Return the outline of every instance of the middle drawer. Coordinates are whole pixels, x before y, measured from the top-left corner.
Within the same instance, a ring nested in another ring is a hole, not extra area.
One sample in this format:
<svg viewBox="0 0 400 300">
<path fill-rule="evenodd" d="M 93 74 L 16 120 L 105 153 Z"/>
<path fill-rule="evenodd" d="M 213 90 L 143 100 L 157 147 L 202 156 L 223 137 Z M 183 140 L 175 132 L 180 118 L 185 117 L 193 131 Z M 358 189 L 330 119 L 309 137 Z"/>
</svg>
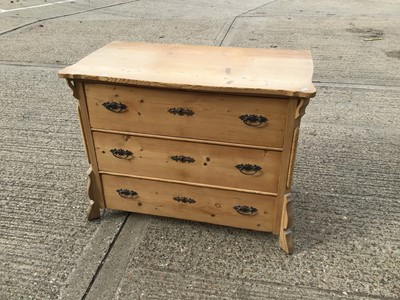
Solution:
<svg viewBox="0 0 400 300">
<path fill-rule="evenodd" d="M 281 152 L 200 143 L 156 138 L 98 132 L 93 132 L 96 154 L 100 171 L 181 181 L 190 182 L 248 190 L 276 193 L 277 189 L 281 156 Z"/>
</svg>

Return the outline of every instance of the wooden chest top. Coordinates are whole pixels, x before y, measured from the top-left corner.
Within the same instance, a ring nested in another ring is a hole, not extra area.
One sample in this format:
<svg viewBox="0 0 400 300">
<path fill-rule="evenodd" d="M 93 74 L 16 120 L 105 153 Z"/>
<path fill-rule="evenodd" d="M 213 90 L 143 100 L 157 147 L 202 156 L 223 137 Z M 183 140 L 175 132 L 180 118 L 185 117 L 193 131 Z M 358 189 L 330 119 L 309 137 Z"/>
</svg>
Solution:
<svg viewBox="0 0 400 300">
<path fill-rule="evenodd" d="M 126 84 L 142 86 L 201 91 L 231 93 L 311 98 L 315 95 L 315 88 L 312 83 L 313 64 L 310 51 L 276 49 L 240 48 L 227 48 L 204 46 L 154 44 L 116 41 L 94 52 L 77 63 L 60 71 L 59 76 L 63 78 Z"/>
</svg>

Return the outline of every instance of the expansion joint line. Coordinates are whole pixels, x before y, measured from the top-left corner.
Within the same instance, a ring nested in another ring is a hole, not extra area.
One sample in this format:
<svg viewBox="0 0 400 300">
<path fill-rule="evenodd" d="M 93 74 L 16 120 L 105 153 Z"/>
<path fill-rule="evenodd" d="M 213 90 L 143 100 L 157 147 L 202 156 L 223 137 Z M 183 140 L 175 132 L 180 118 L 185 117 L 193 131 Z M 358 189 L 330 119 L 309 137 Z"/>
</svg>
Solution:
<svg viewBox="0 0 400 300">
<path fill-rule="evenodd" d="M 81 11 L 65 14 L 49 17 L 37 20 L 17 26 L 8 30 L 1 32 L 0 31 L 0 36 L 10 33 L 29 26 L 45 21 L 61 18 L 69 16 L 76 15 L 84 13 L 103 9 L 111 7 L 118 6 L 135 2 L 140 1 L 138 0 L 133 0 L 129 1 L 121 2 L 103 6 L 93 8 Z"/>
<path fill-rule="evenodd" d="M 233 28 L 233 26 L 237 19 L 245 15 L 246 14 L 263 7 L 268 5 L 277 1 L 278 0 L 273 0 L 266 3 L 264 4 L 256 7 L 252 9 L 246 11 L 236 16 L 235 16 L 226 32 L 223 37 L 220 43 L 219 42 L 219 46 L 223 46 L 222 45 L 231 29 Z"/>
<path fill-rule="evenodd" d="M 113 248 L 113 247 L 119 236 L 127 221 L 129 217 L 130 213 L 128 213 L 125 217 L 125 218 L 109 246 L 108 249 L 103 258 L 99 264 L 84 294 L 81 299 L 81 300 L 85 300 L 91 289 L 104 264 Z"/>
</svg>

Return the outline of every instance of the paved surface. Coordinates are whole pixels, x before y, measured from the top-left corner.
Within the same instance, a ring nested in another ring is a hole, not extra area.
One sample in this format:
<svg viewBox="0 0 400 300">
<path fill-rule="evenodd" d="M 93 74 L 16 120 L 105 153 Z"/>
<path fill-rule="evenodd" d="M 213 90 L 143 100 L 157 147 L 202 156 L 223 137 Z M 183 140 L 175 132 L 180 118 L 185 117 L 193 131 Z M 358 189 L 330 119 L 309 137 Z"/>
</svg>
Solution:
<svg viewBox="0 0 400 300">
<path fill-rule="evenodd" d="M 400 71 L 400 2 L 371 0 L 338 2 L 325 0 L 173 1 L 88 1 L 0 0 L 0 260 L 0 299 L 354 299 L 400 299 L 400 272 L 399 229 L 400 209 Z M 75 103 L 66 84 L 56 76 L 57 71 L 113 40 L 126 40 L 253 47 L 276 47 L 312 50 L 315 62 L 315 77 L 318 94 L 309 106 L 303 121 L 293 190 L 295 197 L 295 254 L 287 257 L 277 248 L 277 237 L 267 234 L 171 219 L 107 211 L 100 221 L 85 221 L 85 174 L 87 167 L 75 110 Z"/>
</svg>

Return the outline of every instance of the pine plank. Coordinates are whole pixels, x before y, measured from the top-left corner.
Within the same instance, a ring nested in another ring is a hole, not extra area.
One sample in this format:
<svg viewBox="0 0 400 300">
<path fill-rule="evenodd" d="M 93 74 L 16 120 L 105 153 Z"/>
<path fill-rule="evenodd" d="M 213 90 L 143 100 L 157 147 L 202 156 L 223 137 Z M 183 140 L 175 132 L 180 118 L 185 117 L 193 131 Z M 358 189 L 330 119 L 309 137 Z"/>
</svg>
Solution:
<svg viewBox="0 0 400 300">
<path fill-rule="evenodd" d="M 209 223 L 256 230 L 261 231 L 271 231 L 273 224 L 275 200 L 274 196 L 250 194 L 233 191 L 215 189 L 203 187 L 197 187 L 172 183 L 106 175 L 101 175 L 102 179 L 106 204 L 107 208 L 162 216 L 178 218 Z M 239 205 L 244 205 L 256 208 L 257 212 L 253 215 L 244 215 L 237 213 L 234 207 Z M 125 198 L 120 196 L 116 190 L 125 189 L 132 190 L 138 193 L 137 197 L 133 198 Z M 196 203 L 185 203 L 179 202 L 173 199 L 175 197 L 185 197 L 193 199 Z"/>
<path fill-rule="evenodd" d="M 283 134 L 287 117 L 286 113 L 289 100 L 283 99 L 213 94 L 171 91 L 100 84 L 85 84 L 85 91 L 90 118 L 91 128 L 152 134 L 176 137 L 193 138 L 214 141 L 218 141 L 280 148 L 283 143 Z M 241 120 L 240 115 L 254 115 L 266 117 L 268 121 L 259 127 L 248 126 Z M 127 106 L 126 111 L 118 113 L 107 110 L 103 105 L 108 102 L 121 103 Z M 190 109 L 194 114 L 189 116 L 169 113 L 168 110 L 174 108 Z"/>
<path fill-rule="evenodd" d="M 222 47 L 204 46 L 155 44 L 115 41 L 89 55 L 77 63 L 60 71 L 59 76 L 63 78 L 99 81 L 153 87 L 220 92 L 286 96 L 309 98 L 315 96 L 315 88 L 312 83 L 313 64 L 310 52 L 297 50 L 246 48 Z"/>
<path fill-rule="evenodd" d="M 156 176 L 160 178 L 217 185 L 233 188 L 243 188 L 274 193 L 277 192 L 279 170 L 281 161 L 281 151 L 270 151 L 194 143 L 124 135 L 93 132 L 95 148 L 100 171 L 112 172 L 140 176 Z M 240 164 L 248 164 L 260 166 L 261 170 L 253 175 L 243 174 L 235 167 Z M 115 156 L 110 150 L 120 149 L 133 153 L 126 157 Z M 177 155 L 193 158 L 193 162 L 178 162 L 170 158 Z"/>
</svg>

